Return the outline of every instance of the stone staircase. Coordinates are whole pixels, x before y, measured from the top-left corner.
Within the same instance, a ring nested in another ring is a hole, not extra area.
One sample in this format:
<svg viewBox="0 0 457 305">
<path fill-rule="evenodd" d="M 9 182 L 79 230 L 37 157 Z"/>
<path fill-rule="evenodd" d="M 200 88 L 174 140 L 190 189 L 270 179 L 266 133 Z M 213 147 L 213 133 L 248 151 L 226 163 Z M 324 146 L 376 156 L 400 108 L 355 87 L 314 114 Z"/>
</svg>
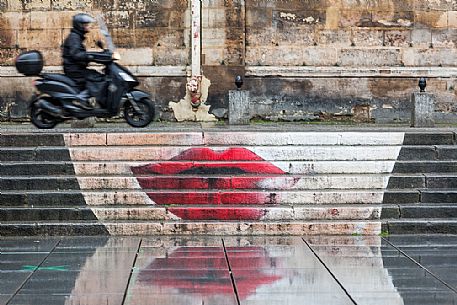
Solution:
<svg viewBox="0 0 457 305">
<path fill-rule="evenodd" d="M 436 232 L 455 233 L 457 227 L 451 218 L 456 214 L 453 207 L 457 195 L 455 178 L 457 154 L 453 132 L 418 134 L 399 132 L 276 132 L 221 131 L 185 132 L 90 133 L 60 133 L 46 132 L 1 134 L 0 139 L 0 235 L 7 235 L 187 235 L 191 234 L 230 235 L 380 234 L 383 230 L 392 233 Z"/>
<path fill-rule="evenodd" d="M 404 142 L 389 182 L 388 189 L 384 197 L 382 214 L 384 230 L 391 233 L 457 233 L 457 153 L 456 136 L 454 132 L 427 133 L 411 133 L 405 133 Z"/>
</svg>

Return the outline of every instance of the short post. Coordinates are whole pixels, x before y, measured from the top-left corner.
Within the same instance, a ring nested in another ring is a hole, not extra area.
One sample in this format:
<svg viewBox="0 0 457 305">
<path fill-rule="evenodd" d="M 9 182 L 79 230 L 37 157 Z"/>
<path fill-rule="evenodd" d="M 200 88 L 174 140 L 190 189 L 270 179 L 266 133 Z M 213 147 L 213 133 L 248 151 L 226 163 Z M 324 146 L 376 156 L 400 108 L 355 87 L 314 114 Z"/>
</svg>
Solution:
<svg viewBox="0 0 457 305">
<path fill-rule="evenodd" d="M 435 96 L 431 93 L 425 92 L 425 87 L 426 85 L 425 78 L 420 78 L 419 85 L 421 89 L 421 92 L 414 92 L 411 97 L 412 106 L 411 121 L 411 127 L 434 127 Z"/>
<path fill-rule="evenodd" d="M 241 90 L 230 90 L 229 93 L 229 124 L 234 125 L 249 124 L 250 120 L 249 101 L 249 91 Z"/>
<path fill-rule="evenodd" d="M 71 123 L 71 128 L 91 128 L 95 127 L 96 119 L 95 117 L 90 117 L 80 120 L 72 120 Z"/>
<path fill-rule="evenodd" d="M 238 89 L 229 91 L 229 111 L 228 115 L 229 119 L 229 124 L 236 125 L 249 124 L 250 120 L 250 96 L 249 91 L 241 90 L 241 87 L 243 83 L 241 76 L 236 76 L 235 83 Z"/>
</svg>

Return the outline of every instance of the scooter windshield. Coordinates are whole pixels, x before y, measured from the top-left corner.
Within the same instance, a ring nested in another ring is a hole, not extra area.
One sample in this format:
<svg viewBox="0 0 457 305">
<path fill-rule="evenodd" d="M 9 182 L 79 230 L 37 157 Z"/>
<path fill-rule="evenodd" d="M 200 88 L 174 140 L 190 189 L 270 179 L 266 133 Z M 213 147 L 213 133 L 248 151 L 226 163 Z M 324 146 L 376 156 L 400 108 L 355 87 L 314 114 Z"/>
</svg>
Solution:
<svg viewBox="0 0 457 305">
<path fill-rule="evenodd" d="M 100 31 L 104 36 L 106 40 L 108 50 L 112 53 L 114 53 L 115 49 L 115 47 L 111 36 L 109 32 L 105 22 L 102 15 L 100 14 L 99 14 L 96 16 L 97 22 L 98 23 L 100 28 Z"/>
</svg>

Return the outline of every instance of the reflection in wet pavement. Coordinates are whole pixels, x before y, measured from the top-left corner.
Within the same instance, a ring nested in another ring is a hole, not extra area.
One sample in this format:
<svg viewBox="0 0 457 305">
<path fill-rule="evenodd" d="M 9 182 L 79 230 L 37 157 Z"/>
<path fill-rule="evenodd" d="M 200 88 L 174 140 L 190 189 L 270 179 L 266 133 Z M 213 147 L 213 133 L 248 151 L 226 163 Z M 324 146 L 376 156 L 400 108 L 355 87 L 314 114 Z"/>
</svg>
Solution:
<svg viewBox="0 0 457 305">
<path fill-rule="evenodd" d="M 392 236 L 387 238 L 354 236 L 344 237 L 315 236 L 311 237 L 200 237 L 120 237 L 8 238 L 0 239 L 0 304 L 17 305 L 22 304 L 45 305 L 62 304 L 84 304 L 91 305 L 110 304 L 149 305 L 155 304 L 190 305 L 240 305 L 273 304 L 290 305 L 303 304 L 338 305 L 342 304 L 393 305 L 457 304 L 457 236 Z"/>
</svg>

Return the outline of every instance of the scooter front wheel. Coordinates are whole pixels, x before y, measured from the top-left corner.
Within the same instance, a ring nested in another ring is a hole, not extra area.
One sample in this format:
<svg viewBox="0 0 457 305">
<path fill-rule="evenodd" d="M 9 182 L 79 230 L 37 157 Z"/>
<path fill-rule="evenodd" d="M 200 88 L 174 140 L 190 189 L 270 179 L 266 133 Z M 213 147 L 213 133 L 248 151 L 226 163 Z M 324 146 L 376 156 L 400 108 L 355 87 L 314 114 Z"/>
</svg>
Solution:
<svg viewBox="0 0 457 305">
<path fill-rule="evenodd" d="M 51 129 L 55 127 L 58 124 L 59 120 L 53 116 L 49 114 L 44 111 L 39 107 L 37 105 L 33 104 L 31 107 L 31 120 L 32 124 L 38 128 L 43 129 Z"/>
<path fill-rule="evenodd" d="M 124 105 L 124 118 L 128 124 L 134 127 L 144 127 L 148 125 L 152 121 L 154 117 L 154 106 L 152 102 L 149 98 L 143 98 L 135 102 L 138 107 L 134 107 L 130 101 L 127 101 Z"/>
</svg>

